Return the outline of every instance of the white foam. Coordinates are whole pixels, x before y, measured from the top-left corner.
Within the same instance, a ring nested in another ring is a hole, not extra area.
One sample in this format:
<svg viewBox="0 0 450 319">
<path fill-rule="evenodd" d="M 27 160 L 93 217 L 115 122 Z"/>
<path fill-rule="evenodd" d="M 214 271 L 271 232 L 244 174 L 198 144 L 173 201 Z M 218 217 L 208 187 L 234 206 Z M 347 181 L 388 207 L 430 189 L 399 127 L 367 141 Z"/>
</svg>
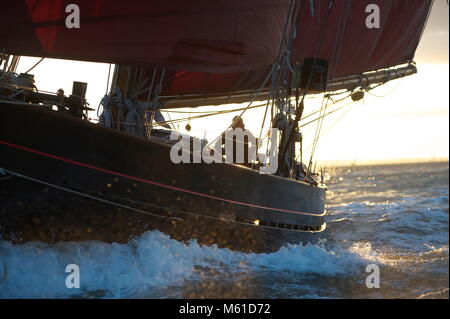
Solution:
<svg viewBox="0 0 450 319">
<path fill-rule="evenodd" d="M 61 298 L 90 294 L 102 297 L 123 297 L 136 295 L 151 288 L 182 285 L 185 280 L 201 280 L 204 273 L 213 270 L 215 275 L 264 270 L 271 271 L 284 271 L 319 274 L 329 276 L 348 273 L 361 268 L 365 258 L 349 250 L 328 250 L 322 245 L 292 245 L 282 248 L 277 252 L 265 254 L 247 254 L 214 247 L 199 246 L 194 240 L 187 244 L 180 243 L 157 231 L 152 231 L 144 234 L 139 238 L 126 244 L 110 244 L 94 241 L 79 243 L 70 242 L 53 244 L 34 242 L 14 246 L 10 242 L 0 241 L 0 298 Z M 80 269 L 81 289 L 68 289 L 65 285 L 66 278 L 69 274 L 64 272 L 67 264 L 77 264 Z"/>
</svg>

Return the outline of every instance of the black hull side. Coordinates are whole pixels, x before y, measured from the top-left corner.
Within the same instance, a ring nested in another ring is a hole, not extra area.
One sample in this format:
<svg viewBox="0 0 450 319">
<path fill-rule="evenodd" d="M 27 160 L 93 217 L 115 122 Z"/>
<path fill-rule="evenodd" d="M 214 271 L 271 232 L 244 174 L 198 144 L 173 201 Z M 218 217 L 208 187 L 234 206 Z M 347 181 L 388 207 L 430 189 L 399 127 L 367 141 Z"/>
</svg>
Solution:
<svg viewBox="0 0 450 319">
<path fill-rule="evenodd" d="M 147 230 L 158 229 L 179 240 L 198 239 L 200 243 L 247 251 L 268 251 L 277 249 L 285 243 L 314 242 L 323 237 L 325 232 L 301 230 L 304 225 L 318 230 L 324 223 L 325 188 L 259 173 L 237 165 L 223 164 L 173 164 L 169 158 L 170 147 L 164 144 L 143 139 L 105 128 L 38 107 L 16 103 L 0 102 L 0 168 L 23 175 L 3 178 L 0 182 L 0 232 L 4 238 L 16 242 L 39 240 L 51 242 L 63 240 L 86 240 L 93 239 L 111 242 L 125 242 Z M 112 202 L 116 205 L 86 197 L 81 194 Z M 250 223 L 255 220 L 261 220 L 259 227 Z"/>
</svg>

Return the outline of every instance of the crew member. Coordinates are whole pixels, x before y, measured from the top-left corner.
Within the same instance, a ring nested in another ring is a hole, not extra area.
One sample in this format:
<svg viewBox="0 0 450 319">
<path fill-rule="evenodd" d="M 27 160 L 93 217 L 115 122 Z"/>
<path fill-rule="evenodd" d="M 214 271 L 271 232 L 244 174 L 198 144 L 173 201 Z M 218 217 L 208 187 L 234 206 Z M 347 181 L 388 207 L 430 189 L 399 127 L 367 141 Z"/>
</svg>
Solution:
<svg viewBox="0 0 450 319">
<path fill-rule="evenodd" d="M 257 146 L 257 140 L 249 130 L 245 129 L 245 125 L 242 118 L 236 115 L 233 119 L 230 129 L 222 134 L 222 156 L 226 156 L 225 146 L 227 142 L 230 143 L 232 139 L 233 150 L 233 158 L 232 163 L 241 164 L 248 167 L 252 166 L 251 158 L 257 154 L 249 154 L 249 150 L 252 151 L 252 150 L 249 146 Z M 237 151 L 243 151 L 243 162 L 238 160 L 237 155 Z M 243 143 L 243 147 L 238 144 Z"/>
</svg>

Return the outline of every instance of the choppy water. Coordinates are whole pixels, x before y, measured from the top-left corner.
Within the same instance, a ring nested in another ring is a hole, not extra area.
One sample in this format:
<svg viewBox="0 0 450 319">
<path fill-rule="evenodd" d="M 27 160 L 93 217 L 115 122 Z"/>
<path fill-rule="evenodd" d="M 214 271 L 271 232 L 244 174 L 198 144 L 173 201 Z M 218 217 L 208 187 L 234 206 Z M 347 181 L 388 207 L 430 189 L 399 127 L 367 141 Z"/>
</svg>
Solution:
<svg viewBox="0 0 450 319">
<path fill-rule="evenodd" d="M 156 231 L 149 232 L 126 245 L 103 243 L 99 242 L 46 244 L 36 242 L 13 246 L 10 242 L 0 241 L 0 298 L 21 297 L 43 298 L 54 297 L 85 297 L 212 298 L 449 298 L 449 292 L 449 231 L 449 178 L 448 163 L 419 164 L 338 168 L 330 172 L 333 177 L 329 180 L 328 207 L 330 214 L 327 221 L 333 243 L 310 246 L 297 245 L 285 247 L 272 254 L 247 254 L 211 247 L 202 247 L 193 242 L 188 245 L 177 242 Z M 67 264 L 77 264 L 80 268 L 81 288 L 68 290 L 65 285 L 66 277 L 65 269 Z M 365 284 L 368 264 L 377 264 L 380 270 L 380 288 L 368 289 Z"/>
</svg>

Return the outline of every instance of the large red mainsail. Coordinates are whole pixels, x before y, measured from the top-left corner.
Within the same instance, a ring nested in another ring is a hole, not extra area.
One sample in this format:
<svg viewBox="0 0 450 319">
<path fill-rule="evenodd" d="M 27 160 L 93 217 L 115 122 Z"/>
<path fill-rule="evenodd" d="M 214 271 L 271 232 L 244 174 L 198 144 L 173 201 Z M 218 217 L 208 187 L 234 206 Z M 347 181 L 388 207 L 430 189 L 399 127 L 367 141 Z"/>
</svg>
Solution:
<svg viewBox="0 0 450 319">
<path fill-rule="evenodd" d="M 260 68 L 273 62 L 276 57 L 289 5 L 289 0 L 250 0 L 240 1 L 218 0 L 175 0 L 153 1 L 138 0 L 122 1 L 87 0 L 3 0 L 0 14 L 0 48 L 17 54 L 125 64 L 137 64 L 167 68 L 218 73 L 244 71 Z M 78 5 L 80 15 L 80 28 L 67 28 L 66 21 L 72 11 L 66 12 L 66 7 L 71 4 Z"/>
<path fill-rule="evenodd" d="M 285 0 L 176 0 L 154 1 L 132 0 L 122 1 L 86 0 L 3 0 L 0 15 L 0 49 L 13 54 L 51 57 L 112 63 L 143 65 L 149 68 L 149 77 L 155 68 L 166 69 L 162 95 L 226 95 L 232 92 L 255 90 L 261 86 L 277 57 L 285 23 L 291 8 L 291 1 Z M 302 63 L 305 58 L 310 57 L 326 59 L 329 63 L 328 80 L 407 63 L 413 60 L 433 0 L 297 0 L 296 34 L 290 54 L 291 64 Z M 65 24 L 67 4 L 75 3 L 80 7 L 81 21 L 80 29 L 68 29 Z M 365 25 L 370 12 L 365 9 L 373 3 L 380 8 L 380 28 L 369 28 Z"/>
</svg>

